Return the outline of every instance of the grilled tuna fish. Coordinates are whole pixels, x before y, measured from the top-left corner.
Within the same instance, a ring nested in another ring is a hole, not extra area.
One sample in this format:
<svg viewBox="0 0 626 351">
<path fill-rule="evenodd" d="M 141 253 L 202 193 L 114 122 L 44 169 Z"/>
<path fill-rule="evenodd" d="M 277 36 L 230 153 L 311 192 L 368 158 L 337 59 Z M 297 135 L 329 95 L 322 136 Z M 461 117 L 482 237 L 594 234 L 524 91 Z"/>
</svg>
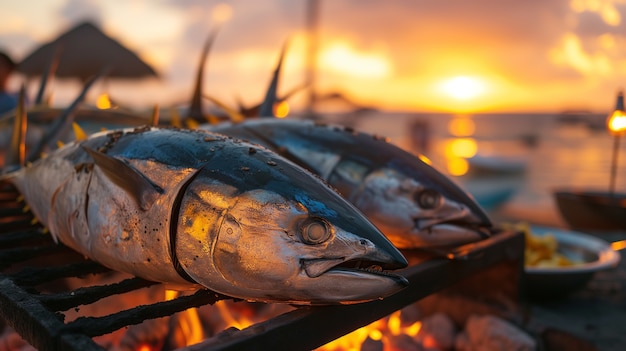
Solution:
<svg viewBox="0 0 626 351">
<path fill-rule="evenodd" d="M 315 123 L 310 121 L 262 118 L 235 124 L 229 123 L 209 125 L 203 127 L 219 133 L 261 144 L 315 173 L 327 181 L 360 210 L 399 248 L 419 248 L 449 246 L 476 241 L 488 236 L 491 223 L 487 215 L 471 197 L 448 178 L 413 155 L 380 138 L 346 128 Z"/>
<path fill-rule="evenodd" d="M 299 304 L 355 303 L 385 297 L 406 286 L 406 279 L 384 271 L 406 266 L 406 259 L 360 212 L 317 177 L 264 148 L 208 132 L 144 127 L 140 128 L 97 133 L 85 140 L 68 144 L 30 166 L 1 177 L 15 184 L 38 219 L 48 228 L 55 239 L 103 265 L 147 279 L 182 286 L 202 286 L 226 295 L 251 301 L 284 302 Z"/>
</svg>

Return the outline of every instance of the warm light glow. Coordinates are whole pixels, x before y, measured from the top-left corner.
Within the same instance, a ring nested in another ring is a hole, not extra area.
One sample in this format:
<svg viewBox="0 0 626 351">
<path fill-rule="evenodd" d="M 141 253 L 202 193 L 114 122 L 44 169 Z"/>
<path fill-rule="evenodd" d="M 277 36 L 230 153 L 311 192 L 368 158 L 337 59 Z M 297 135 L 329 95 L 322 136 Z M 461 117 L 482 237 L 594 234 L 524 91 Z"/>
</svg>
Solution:
<svg viewBox="0 0 626 351">
<path fill-rule="evenodd" d="M 287 101 L 281 101 L 274 106 L 274 115 L 278 118 L 286 118 L 289 113 L 290 109 L 289 105 Z"/>
<path fill-rule="evenodd" d="M 626 115 L 624 111 L 620 110 L 615 110 L 609 117 L 607 121 L 607 126 L 610 132 L 616 134 L 620 134 L 626 131 Z"/>
<path fill-rule="evenodd" d="M 149 345 L 147 344 L 144 344 L 140 345 L 137 349 L 137 351 L 152 351 L 152 347 Z"/>
<path fill-rule="evenodd" d="M 449 174 L 455 176 L 461 176 L 467 173 L 469 169 L 469 163 L 466 159 L 458 157 L 456 158 L 451 158 L 447 159 L 447 169 Z"/>
<path fill-rule="evenodd" d="M 324 49 L 320 55 L 321 68 L 326 68 L 342 75 L 350 75 L 362 78 L 383 78 L 387 76 L 391 73 L 391 65 L 386 57 L 379 53 L 365 53 L 357 51 L 346 43 L 335 43 Z"/>
<path fill-rule="evenodd" d="M 611 243 L 611 248 L 616 251 L 626 249 L 626 240 L 620 240 L 622 241 L 618 241 Z"/>
<path fill-rule="evenodd" d="M 165 300 L 168 301 L 172 300 L 178 296 L 179 292 L 175 290 L 165 290 Z"/>
<path fill-rule="evenodd" d="M 110 109 L 111 107 L 111 102 L 108 94 L 106 93 L 104 93 L 99 96 L 98 97 L 96 101 L 96 107 L 99 109 Z"/>
<path fill-rule="evenodd" d="M 474 134 L 475 130 L 475 123 L 471 118 L 467 117 L 455 117 L 449 121 L 448 126 L 448 130 L 450 134 L 457 137 L 461 137 L 470 136 Z"/>
<path fill-rule="evenodd" d="M 443 92 L 452 97 L 459 100 L 468 100 L 476 97 L 482 94 L 485 90 L 485 85 L 483 81 L 477 78 L 470 77 L 466 76 L 458 76 L 445 81 L 441 84 L 441 88 Z"/>
<path fill-rule="evenodd" d="M 466 158 L 470 158 L 476 155 L 477 151 L 477 144 L 475 140 L 471 138 L 456 138 L 447 142 L 445 146 L 445 154 L 448 173 L 454 176 L 461 176 L 467 173 L 469 169 L 469 164 Z"/>
<path fill-rule="evenodd" d="M 447 143 L 445 151 L 445 156 L 452 158 L 458 157 L 463 158 L 470 158 L 476 155 L 477 151 L 477 144 L 475 140 L 471 138 L 458 138 L 452 140 Z"/>
</svg>

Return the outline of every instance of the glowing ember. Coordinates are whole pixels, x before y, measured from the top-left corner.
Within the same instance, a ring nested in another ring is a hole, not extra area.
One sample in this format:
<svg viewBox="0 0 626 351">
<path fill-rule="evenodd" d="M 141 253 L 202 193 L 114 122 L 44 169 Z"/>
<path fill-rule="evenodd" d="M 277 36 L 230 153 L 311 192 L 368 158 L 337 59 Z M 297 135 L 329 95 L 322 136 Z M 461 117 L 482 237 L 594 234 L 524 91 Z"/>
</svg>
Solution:
<svg viewBox="0 0 626 351">
<path fill-rule="evenodd" d="M 419 321 L 413 323 L 408 326 L 403 326 L 401 315 L 401 311 L 397 311 L 389 316 L 380 320 L 374 322 L 353 332 L 331 342 L 318 349 L 320 351 L 337 351 L 341 350 L 348 351 L 357 351 L 361 349 L 362 345 L 368 338 L 372 340 L 379 341 L 386 345 L 391 343 L 390 339 L 396 336 L 405 335 L 413 338 L 417 336 L 421 328 L 421 322 Z"/>
</svg>

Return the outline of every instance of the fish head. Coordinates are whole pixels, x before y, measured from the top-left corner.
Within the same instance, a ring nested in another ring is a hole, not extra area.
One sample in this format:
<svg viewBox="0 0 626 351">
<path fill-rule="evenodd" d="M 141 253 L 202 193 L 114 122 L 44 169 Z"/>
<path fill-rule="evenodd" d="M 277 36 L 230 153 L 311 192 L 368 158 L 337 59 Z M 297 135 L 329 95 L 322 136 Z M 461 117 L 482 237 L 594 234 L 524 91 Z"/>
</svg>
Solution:
<svg viewBox="0 0 626 351">
<path fill-rule="evenodd" d="M 408 285 L 406 279 L 387 271 L 407 266 L 407 261 L 379 230 L 355 208 L 323 182 L 297 166 L 286 163 L 281 165 L 283 179 L 274 181 L 282 175 L 274 175 L 266 186 L 244 189 L 200 176 L 188 186 L 181 200 L 176 249 L 180 264 L 192 279 L 208 288 L 227 295 L 252 301 L 283 302 L 298 304 L 342 304 L 362 302 L 387 297 Z M 250 182 L 265 178 L 259 172 Z"/>
<path fill-rule="evenodd" d="M 352 181 L 358 182 L 358 186 L 349 186 L 346 192 L 349 199 L 357 207 L 400 248 L 419 248 L 451 246 L 473 242 L 487 237 L 491 226 L 490 220 L 476 202 L 441 173 L 435 172 L 403 172 L 397 168 L 385 167 L 367 171 L 354 164 L 344 162 L 340 167 L 350 167 L 350 172 L 343 170 L 344 178 L 360 178 Z M 337 182 L 341 191 L 341 182 Z"/>
</svg>

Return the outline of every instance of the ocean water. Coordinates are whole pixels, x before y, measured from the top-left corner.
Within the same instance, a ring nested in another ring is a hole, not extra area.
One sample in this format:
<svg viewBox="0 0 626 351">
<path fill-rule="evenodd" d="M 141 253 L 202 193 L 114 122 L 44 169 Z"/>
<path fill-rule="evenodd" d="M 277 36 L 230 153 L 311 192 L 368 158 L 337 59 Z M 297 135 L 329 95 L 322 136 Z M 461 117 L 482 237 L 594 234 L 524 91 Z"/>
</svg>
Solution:
<svg viewBox="0 0 626 351">
<path fill-rule="evenodd" d="M 479 200 L 493 198 L 484 203 L 484 207 L 494 216 L 546 225 L 565 226 L 554 201 L 553 192 L 557 188 L 570 187 L 608 191 L 610 187 L 610 178 L 615 138 L 609 134 L 605 127 L 606 115 L 588 114 L 481 114 L 473 115 L 396 113 L 368 112 L 359 114 L 330 115 L 325 118 L 330 122 L 347 125 L 359 130 L 388 137 L 391 142 L 411 152 L 423 154 L 431 160 L 433 166 L 451 178 Z M 466 174 L 456 175 L 464 170 L 454 166 L 459 158 L 467 160 L 472 153 L 499 166 L 510 164 L 524 169 L 521 173 L 502 175 L 476 175 L 470 162 Z M 626 192 L 626 135 L 620 139 L 614 190 L 618 192 Z M 500 196 L 501 202 L 495 200 Z"/>
</svg>

